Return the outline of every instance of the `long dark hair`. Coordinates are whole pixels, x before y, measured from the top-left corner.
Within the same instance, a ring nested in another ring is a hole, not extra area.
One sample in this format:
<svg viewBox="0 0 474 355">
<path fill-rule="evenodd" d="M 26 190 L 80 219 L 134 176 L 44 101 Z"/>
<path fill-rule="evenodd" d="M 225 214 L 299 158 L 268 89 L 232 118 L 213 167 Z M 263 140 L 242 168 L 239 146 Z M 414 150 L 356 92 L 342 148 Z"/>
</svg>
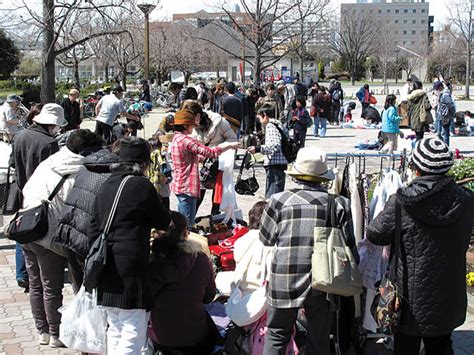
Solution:
<svg viewBox="0 0 474 355">
<path fill-rule="evenodd" d="M 26 117 L 26 123 L 27 121 L 28 125 L 32 125 L 33 123 L 33 118 L 39 114 L 41 112 L 43 105 L 42 103 L 38 103 L 32 105 L 28 114 Z"/>
<path fill-rule="evenodd" d="M 153 241 L 152 247 L 152 251 L 155 256 L 160 258 L 171 259 L 175 258 L 179 254 L 180 250 L 179 245 L 184 242 L 184 234 L 187 229 L 187 220 L 181 213 L 174 211 L 170 211 L 171 218 L 171 222 L 168 229 L 165 234 L 159 237 Z"/>
<path fill-rule="evenodd" d="M 392 94 L 390 94 L 386 96 L 386 98 L 384 108 L 386 111 L 390 106 L 394 106 L 396 101 L 396 96 Z"/>
</svg>

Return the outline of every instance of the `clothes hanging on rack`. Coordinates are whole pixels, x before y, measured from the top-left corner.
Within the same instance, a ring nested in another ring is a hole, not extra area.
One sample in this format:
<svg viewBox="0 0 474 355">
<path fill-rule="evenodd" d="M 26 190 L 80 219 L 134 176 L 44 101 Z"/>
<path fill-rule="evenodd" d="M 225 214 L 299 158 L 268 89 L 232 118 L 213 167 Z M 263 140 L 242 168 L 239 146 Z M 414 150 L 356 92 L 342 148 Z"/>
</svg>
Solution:
<svg viewBox="0 0 474 355">
<path fill-rule="evenodd" d="M 359 270 L 360 270 L 364 285 L 367 289 L 363 326 L 366 329 L 376 333 L 377 327 L 370 310 L 371 305 L 375 296 L 375 283 L 380 280 L 387 269 L 388 265 L 389 247 L 384 247 L 375 245 L 365 238 L 358 244 L 358 249 L 360 257 Z M 400 176 L 398 172 L 394 170 L 390 170 L 382 175 L 374 191 L 369 210 L 370 216 L 370 220 L 374 219 L 383 209 L 390 196 L 394 194 L 403 184 Z"/>
<path fill-rule="evenodd" d="M 332 194 L 336 195 L 340 195 L 341 190 L 342 186 L 342 176 L 343 172 L 337 167 L 333 168 L 333 170 L 335 177 L 335 178 L 332 183 L 330 188 L 328 190 L 329 193 Z"/>
<path fill-rule="evenodd" d="M 356 163 L 352 163 L 349 167 L 349 190 L 350 194 L 351 206 L 352 219 L 354 230 L 354 234 L 356 242 L 357 243 L 361 242 L 363 238 L 363 215 L 361 201 L 358 188 L 358 178 L 356 168 Z"/>
</svg>

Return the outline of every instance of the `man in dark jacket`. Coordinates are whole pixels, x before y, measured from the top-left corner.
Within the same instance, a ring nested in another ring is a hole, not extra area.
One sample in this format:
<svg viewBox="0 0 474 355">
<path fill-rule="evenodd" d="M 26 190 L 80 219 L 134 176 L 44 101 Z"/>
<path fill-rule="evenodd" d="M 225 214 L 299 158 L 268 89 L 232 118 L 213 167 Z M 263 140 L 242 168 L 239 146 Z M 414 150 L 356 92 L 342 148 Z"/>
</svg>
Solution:
<svg viewBox="0 0 474 355">
<path fill-rule="evenodd" d="M 12 151 L 13 165 L 15 169 L 16 179 L 16 186 L 12 187 L 18 192 L 15 197 L 19 200 L 14 204 L 21 208 L 22 203 L 22 197 L 21 193 L 26 183 L 40 163 L 59 150 L 57 141 L 53 138 L 60 128 L 66 126 L 67 122 L 64 118 L 64 111 L 62 107 L 56 104 L 46 104 L 38 115 L 33 118 L 34 123 L 15 137 Z M 19 286 L 28 289 L 28 276 L 26 270 L 23 253 L 19 244 L 16 244 L 16 277 Z"/>
<path fill-rule="evenodd" d="M 80 106 L 78 102 L 79 95 L 79 91 L 76 89 L 71 89 L 67 98 L 62 101 L 61 106 L 64 110 L 64 117 L 68 123 L 62 130 L 63 132 L 68 131 L 79 128 L 81 123 L 80 112 Z"/>
<path fill-rule="evenodd" d="M 61 212 L 59 218 L 59 225 L 56 233 L 55 242 L 67 249 L 69 251 L 68 260 L 68 269 L 74 291 L 76 294 L 83 282 L 83 271 L 84 263 L 89 251 L 89 243 L 87 235 L 87 231 L 92 218 L 92 208 L 95 197 L 100 187 L 110 176 L 110 169 L 111 165 L 118 162 L 118 156 L 107 149 L 102 149 L 86 157 L 84 161 L 84 168 L 78 172 L 71 190 L 66 199 L 64 208 Z"/>
<path fill-rule="evenodd" d="M 471 191 L 459 186 L 450 178 L 445 175 L 454 163 L 453 156 L 446 144 L 437 138 L 429 138 L 418 141 L 414 151 L 412 161 L 417 177 L 409 186 L 399 189 L 397 193 L 389 199 L 384 209 L 368 227 L 367 238 L 376 245 L 394 245 L 396 221 L 396 205 L 400 205 L 400 250 L 397 271 L 393 259 L 390 266 L 391 281 L 396 284 L 401 296 L 401 319 L 395 338 L 395 355 L 418 354 L 422 338 L 426 354 L 448 355 L 453 354 L 451 336 L 453 330 L 465 322 L 467 304 L 465 272 L 466 264 L 466 254 L 469 244 L 473 222 L 474 195 Z"/>
<path fill-rule="evenodd" d="M 225 91 L 227 95 L 222 97 L 221 114 L 231 125 L 232 129 L 237 133 L 239 129 L 244 116 L 244 112 L 243 105 L 242 101 L 236 95 L 236 85 L 232 82 L 230 82 L 225 85 Z"/>
</svg>

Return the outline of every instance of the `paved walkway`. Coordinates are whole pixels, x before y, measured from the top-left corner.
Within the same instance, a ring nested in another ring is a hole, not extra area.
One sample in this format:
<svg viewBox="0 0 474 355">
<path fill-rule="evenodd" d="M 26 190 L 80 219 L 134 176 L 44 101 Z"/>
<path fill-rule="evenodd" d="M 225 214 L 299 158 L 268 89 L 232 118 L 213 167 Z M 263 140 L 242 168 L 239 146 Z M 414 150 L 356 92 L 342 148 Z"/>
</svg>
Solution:
<svg viewBox="0 0 474 355">
<path fill-rule="evenodd" d="M 22 293 L 15 282 L 14 252 L 12 243 L 4 239 L 0 239 L 0 354 L 74 354 L 75 352 L 65 349 L 52 349 L 47 346 L 38 346 L 37 336 L 32 317 L 27 294 Z M 324 149 L 328 152 L 348 152 L 354 150 L 353 145 L 359 140 L 375 138 L 377 130 L 366 130 L 342 129 L 330 127 L 327 137 L 323 139 L 308 137 L 307 145 L 311 146 L 315 145 Z M 474 355 L 474 316 L 468 312 L 466 323 L 455 331 L 453 338 L 456 355 Z M 265 184 L 265 176 L 263 168 L 257 168 L 256 173 L 260 186 L 260 190 L 257 196 L 238 196 L 238 203 L 246 220 L 250 208 L 261 197 Z M 474 137 L 453 137 L 453 146 L 465 150 L 474 151 Z M 145 121 L 146 135 L 147 137 L 156 129 L 162 114 L 152 114 Z M 370 342 L 366 350 L 365 354 L 391 354 L 381 345 Z M 200 215 L 208 213 L 210 209 L 210 193 L 208 193 L 206 199 L 199 212 Z M 66 305 L 72 296 L 72 291 L 70 286 L 66 285 L 64 289 L 64 301 Z M 94 128 L 94 122 L 86 122 L 83 128 Z M 176 206 L 176 202 L 173 197 L 171 200 L 172 208 Z M 291 188 L 293 183 L 288 180 L 287 188 Z"/>
</svg>

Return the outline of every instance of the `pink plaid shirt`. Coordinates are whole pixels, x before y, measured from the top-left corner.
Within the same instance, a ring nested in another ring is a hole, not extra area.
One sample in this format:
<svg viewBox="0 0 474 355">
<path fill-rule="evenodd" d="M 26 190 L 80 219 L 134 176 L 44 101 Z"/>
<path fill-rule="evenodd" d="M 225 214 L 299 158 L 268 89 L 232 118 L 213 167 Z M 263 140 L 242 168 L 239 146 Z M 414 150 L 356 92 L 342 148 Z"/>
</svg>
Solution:
<svg viewBox="0 0 474 355">
<path fill-rule="evenodd" d="M 176 194 L 184 194 L 195 197 L 200 197 L 199 160 L 199 156 L 206 158 L 212 158 L 217 159 L 223 149 L 216 147 L 209 147 L 201 144 L 196 140 L 190 136 L 179 132 L 175 132 L 174 135 L 171 148 L 171 153 L 173 165 L 173 177 L 171 185 L 171 191 Z"/>
</svg>

